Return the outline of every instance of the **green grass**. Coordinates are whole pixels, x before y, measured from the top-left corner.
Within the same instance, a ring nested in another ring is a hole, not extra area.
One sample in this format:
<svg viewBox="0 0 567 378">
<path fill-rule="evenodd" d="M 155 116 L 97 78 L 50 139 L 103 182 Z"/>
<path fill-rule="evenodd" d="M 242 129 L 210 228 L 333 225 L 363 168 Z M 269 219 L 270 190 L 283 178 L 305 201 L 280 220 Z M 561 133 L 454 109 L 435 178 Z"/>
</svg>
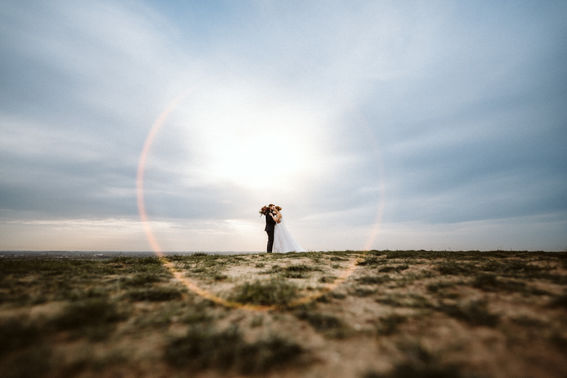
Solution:
<svg viewBox="0 0 567 378">
<path fill-rule="evenodd" d="M 342 257 L 332 256 L 331 258 L 330 256 L 330 261 L 346 261 L 349 259 Z"/>
<path fill-rule="evenodd" d="M 113 267 L 107 261 L 89 260 L 65 259 L 39 258 L 8 258 L 0 258 L 0 271 L 5 275 L 21 275 L 28 276 L 30 271 L 43 276 L 78 275 L 109 274 L 114 272 Z"/>
<path fill-rule="evenodd" d="M 466 276 L 471 275 L 479 271 L 479 270 L 474 264 L 461 262 L 449 261 L 444 261 L 439 264 L 436 268 L 441 274 L 446 275 L 453 275 Z"/>
<path fill-rule="evenodd" d="M 294 265 L 291 265 L 284 268 L 284 271 L 289 272 L 307 272 L 318 271 L 321 269 L 319 268 L 304 264 L 298 264 Z"/>
<path fill-rule="evenodd" d="M 362 266 L 376 266 L 381 265 L 385 263 L 385 260 L 378 258 L 375 256 L 368 256 L 364 258 L 364 260 L 358 262 L 357 265 Z"/>
<path fill-rule="evenodd" d="M 157 282 L 165 281 L 165 278 L 160 274 L 144 272 L 145 273 L 139 273 L 131 277 L 120 278 L 119 282 L 126 287 L 132 286 L 130 287 L 135 287 L 151 285 Z"/>
<path fill-rule="evenodd" d="M 370 252 L 370 254 L 383 255 L 389 259 L 395 258 L 418 259 L 423 259 L 434 260 L 439 259 L 463 261 L 463 260 L 476 261 L 484 261 L 489 258 L 504 259 L 512 257 L 526 258 L 532 258 L 543 257 L 547 259 L 552 258 L 565 258 L 567 254 L 566 252 L 553 253 L 551 256 L 549 252 L 508 251 L 437 251 L 415 250 L 409 250 L 405 251 L 402 250 L 398 251 L 382 251 Z"/>
<path fill-rule="evenodd" d="M 161 261 L 158 257 L 148 257 L 120 256 L 108 260 L 104 263 L 112 272 L 116 273 L 117 271 L 127 273 L 160 273 L 167 276 L 171 276 L 171 273 L 163 265 Z"/>
<path fill-rule="evenodd" d="M 288 278 L 306 278 L 310 275 L 308 273 L 315 271 L 320 271 L 320 268 L 304 264 L 298 264 L 294 265 L 290 265 L 282 269 L 278 269 L 279 272 L 281 272 L 282 276 Z"/>
<path fill-rule="evenodd" d="M 552 267 L 549 263 L 546 267 L 530 264 L 528 260 L 518 260 L 516 252 L 513 258 L 502 258 L 489 261 L 479 261 L 473 262 L 446 260 L 438 264 L 436 268 L 441 274 L 446 275 L 472 276 L 484 273 L 495 274 L 499 277 L 544 279 L 549 280 L 558 284 L 567 284 L 567 276 L 549 273 L 549 271 Z"/>
<path fill-rule="evenodd" d="M 296 264 L 283 267 L 276 264 L 271 266 L 270 270 L 262 272 L 262 274 L 277 274 L 285 278 L 305 278 L 309 277 L 309 273 L 316 271 L 322 271 L 319 267 L 306 264 Z M 262 263 L 262 267 L 264 266 Z"/>
<path fill-rule="evenodd" d="M 182 293 L 178 289 L 167 287 L 147 287 L 145 288 L 137 289 L 126 292 L 126 297 L 134 301 L 149 301 L 154 302 L 167 301 L 179 299 L 182 297 Z"/>
<path fill-rule="evenodd" d="M 400 272 L 409 268 L 409 265 L 405 264 L 400 264 L 402 265 L 391 265 L 383 267 L 378 269 L 379 272 Z"/>
<path fill-rule="evenodd" d="M 229 298 L 233 301 L 241 303 L 246 303 L 262 305 L 268 305 L 287 306 L 290 302 L 298 297 L 298 290 L 297 286 L 282 279 L 273 278 L 268 281 L 263 281 L 257 280 L 251 283 L 245 283 L 235 288 Z"/>
<path fill-rule="evenodd" d="M 543 267 L 527 263 L 526 261 L 512 260 L 505 261 L 490 261 L 483 264 L 479 267 L 482 271 L 510 275 L 515 275 L 528 276 L 539 275 L 544 269 Z"/>
</svg>

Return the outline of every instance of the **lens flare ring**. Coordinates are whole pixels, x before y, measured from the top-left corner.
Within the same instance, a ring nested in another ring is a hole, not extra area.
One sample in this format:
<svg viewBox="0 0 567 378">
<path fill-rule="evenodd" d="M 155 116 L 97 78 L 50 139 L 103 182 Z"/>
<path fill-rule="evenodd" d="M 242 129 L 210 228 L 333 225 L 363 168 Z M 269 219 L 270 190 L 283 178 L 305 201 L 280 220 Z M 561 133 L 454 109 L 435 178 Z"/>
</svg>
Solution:
<svg viewBox="0 0 567 378">
<path fill-rule="evenodd" d="M 194 281 L 185 276 L 185 274 L 176 268 L 174 263 L 166 258 L 164 253 L 151 229 L 151 222 L 147 214 L 144 199 L 144 173 L 149 151 L 156 136 L 165 123 L 168 116 L 191 91 L 186 90 L 172 100 L 154 122 L 147 136 L 139 158 L 136 182 L 137 204 L 140 218 L 142 222 L 145 234 L 152 249 L 163 265 L 180 282 L 190 291 L 206 299 L 229 308 L 236 308 L 255 311 L 265 311 L 278 309 L 282 307 L 275 305 L 260 305 L 231 301 L 218 296 L 211 292 L 198 286 Z M 371 247 L 378 233 L 383 210 L 383 195 L 380 196 L 375 222 L 362 251 L 362 256 L 351 260 L 349 264 L 333 282 L 327 284 L 315 293 L 301 297 L 289 303 L 287 308 L 309 303 L 333 290 L 344 282 L 356 269 L 357 263 L 361 261 Z M 378 166 L 381 175 L 383 169 L 380 160 Z M 381 185 L 379 191 L 383 194 L 383 186 Z"/>
</svg>

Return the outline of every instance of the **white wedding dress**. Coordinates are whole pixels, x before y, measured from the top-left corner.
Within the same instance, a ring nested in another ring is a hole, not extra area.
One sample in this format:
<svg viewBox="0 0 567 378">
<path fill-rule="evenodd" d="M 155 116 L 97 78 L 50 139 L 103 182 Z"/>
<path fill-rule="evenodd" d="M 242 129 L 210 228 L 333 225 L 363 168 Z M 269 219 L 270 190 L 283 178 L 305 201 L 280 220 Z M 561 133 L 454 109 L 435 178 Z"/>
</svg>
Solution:
<svg viewBox="0 0 567 378">
<path fill-rule="evenodd" d="M 294 252 L 306 252 L 293 237 L 287 228 L 282 217 L 281 222 L 275 225 L 274 235 L 273 252 L 277 253 Z"/>
</svg>

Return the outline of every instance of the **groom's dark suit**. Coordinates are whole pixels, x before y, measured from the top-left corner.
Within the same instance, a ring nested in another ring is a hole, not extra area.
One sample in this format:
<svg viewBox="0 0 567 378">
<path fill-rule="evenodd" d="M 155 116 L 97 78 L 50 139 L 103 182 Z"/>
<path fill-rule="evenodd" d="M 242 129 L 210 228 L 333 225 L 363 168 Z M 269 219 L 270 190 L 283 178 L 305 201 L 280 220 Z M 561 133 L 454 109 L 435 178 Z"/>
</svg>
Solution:
<svg viewBox="0 0 567 378">
<path fill-rule="evenodd" d="M 266 222 L 265 231 L 266 231 L 268 235 L 267 252 L 271 254 L 273 246 L 274 238 L 274 231 L 276 222 L 273 219 L 270 214 L 269 210 L 264 214 L 266 218 Z"/>
</svg>

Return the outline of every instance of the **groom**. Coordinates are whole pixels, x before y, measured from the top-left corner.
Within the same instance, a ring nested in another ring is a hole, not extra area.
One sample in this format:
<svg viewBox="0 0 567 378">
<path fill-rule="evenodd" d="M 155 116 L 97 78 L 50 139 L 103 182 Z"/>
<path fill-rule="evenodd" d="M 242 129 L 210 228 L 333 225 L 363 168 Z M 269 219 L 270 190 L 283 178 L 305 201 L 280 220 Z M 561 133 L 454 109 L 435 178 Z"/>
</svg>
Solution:
<svg viewBox="0 0 567 378">
<path fill-rule="evenodd" d="M 274 231 L 276 222 L 274 220 L 271 215 L 272 211 L 274 211 L 274 204 L 269 204 L 267 208 L 265 206 L 263 213 L 265 215 L 266 221 L 265 231 L 266 231 L 268 235 L 267 252 L 268 253 L 272 253 L 272 251 L 274 240 Z"/>
</svg>

